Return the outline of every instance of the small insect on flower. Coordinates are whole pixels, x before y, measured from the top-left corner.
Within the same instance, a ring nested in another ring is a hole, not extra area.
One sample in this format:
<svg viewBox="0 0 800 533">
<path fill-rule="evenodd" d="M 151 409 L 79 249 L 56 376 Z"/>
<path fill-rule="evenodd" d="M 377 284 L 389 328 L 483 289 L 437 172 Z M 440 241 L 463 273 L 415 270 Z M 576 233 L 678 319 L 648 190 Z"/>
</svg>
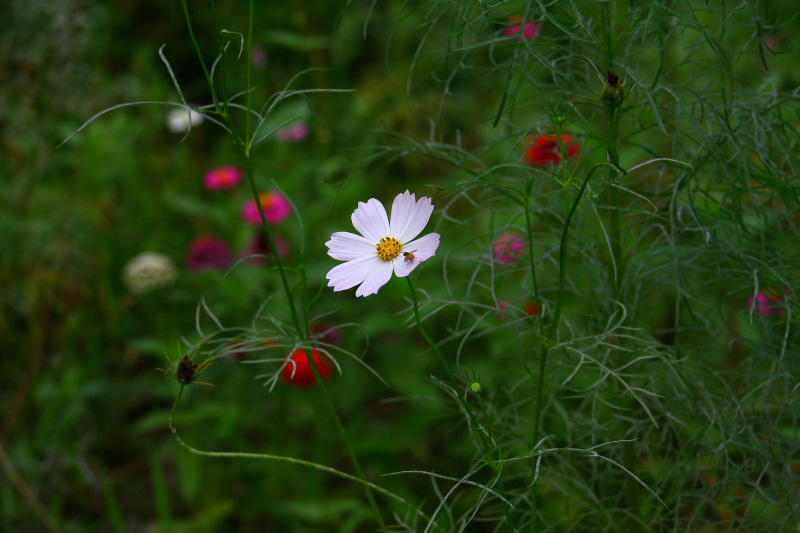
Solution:
<svg viewBox="0 0 800 533">
<path fill-rule="evenodd" d="M 404 257 L 404 261 L 407 263 L 413 263 L 413 262 L 415 258 L 414 253 L 418 250 L 414 250 L 410 251 L 401 253 Z"/>
<path fill-rule="evenodd" d="M 186 385 L 194 383 L 213 387 L 213 384 L 194 380 L 198 377 L 214 363 L 216 359 L 214 357 L 207 359 L 201 363 L 195 363 L 189 356 L 182 353 L 180 342 L 178 343 L 179 357 L 176 367 L 163 349 L 162 352 L 169 363 L 168 370 L 159 368 L 155 368 L 170 375 L 182 385 Z"/>
</svg>

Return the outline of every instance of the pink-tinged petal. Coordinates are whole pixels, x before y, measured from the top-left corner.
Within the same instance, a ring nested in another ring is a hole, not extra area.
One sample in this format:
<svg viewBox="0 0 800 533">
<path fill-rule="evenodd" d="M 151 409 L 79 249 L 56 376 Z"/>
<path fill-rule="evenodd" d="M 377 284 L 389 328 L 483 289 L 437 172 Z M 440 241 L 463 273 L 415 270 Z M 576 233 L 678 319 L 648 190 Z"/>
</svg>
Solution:
<svg viewBox="0 0 800 533">
<path fill-rule="evenodd" d="M 338 265 L 329 271 L 326 276 L 329 281 L 328 286 L 333 287 L 335 292 L 349 289 L 364 282 L 367 278 L 376 268 L 378 263 L 383 263 L 375 254 L 373 257 L 365 257 L 346 262 Z"/>
<path fill-rule="evenodd" d="M 353 213 L 351 219 L 356 230 L 362 235 L 374 243 L 377 244 L 380 239 L 389 235 L 389 224 L 387 215 L 383 204 L 374 198 L 365 203 L 359 202 L 358 207 Z"/>
<path fill-rule="evenodd" d="M 401 254 L 393 261 L 394 271 L 398 277 L 404 277 L 414 270 L 418 265 L 431 257 L 433 257 L 440 243 L 440 235 L 436 233 L 432 233 L 424 236 L 403 246 L 402 252 L 412 252 L 414 256 L 414 261 L 409 261 Z"/>
<path fill-rule="evenodd" d="M 427 224 L 435 207 L 431 204 L 431 199 L 427 197 L 423 197 L 417 201 L 412 207 L 408 216 L 408 222 L 400 235 L 394 234 L 392 235 L 402 243 L 406 243 L 417 237 Z"/>
<path fill-rule="evenodd" d="M 378 264 L 372 268 L 366 279 L 356 291 L 356 297 L 366 296 L 377 293 L 380 288 L 390 280 L 392 273 L 392 262 L 378 260 Z"/>
<path fill-rule="evenodd" d="M 331 239 L 325 244 L 329 248 L 328 255 L 333 258 L 342 261 L 349 261 L 364 257 L 377 255 L 376 251 L 375 244 L 369 241 L 362 236 L 347 232 L 337 232 L 332 234 Z"/>
<path fill-rule="evenodd" d="M 410 215 L 416 204 L 415 194 L 411 194 L 408 190 L 403 193 L 397 195 L 392 204 L 390 227 L 390 235 L 397 238 L 401 236 L 411 221 Z"/>
</svg>

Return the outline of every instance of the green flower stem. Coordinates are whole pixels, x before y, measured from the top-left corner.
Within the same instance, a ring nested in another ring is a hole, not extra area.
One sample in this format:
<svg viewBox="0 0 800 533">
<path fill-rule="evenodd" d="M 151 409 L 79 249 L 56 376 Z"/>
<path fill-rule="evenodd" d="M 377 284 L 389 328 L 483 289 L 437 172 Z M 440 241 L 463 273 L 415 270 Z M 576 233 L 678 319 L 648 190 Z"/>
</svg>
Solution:
<svg viewBox="0 0 800 533">
<path fill-rule="evenodd" d="M 238 147 L 244 160 L 252 195 L 255 200 L 261 219 L 264 232 L 268 242 L 269 247 L 277 264 L 284 291 L 286 295 L 291 316 L 298 336 L 302 336 L 304 331 L 301 325 L 294 303 L 291 290 L 286 276 L 284 264 L 281 258 L 273 238 L 271 228 L 267 221 L 255 182 L 249 155 L 245 152 L 242 142 L 236 142 Z"/>
<path fill-rule="evenodd" d="M 554 314 L 546 337 L 543 341 L 541 349 L 539 378 L 534 415 L 534 446 L 538 443 L 543 399 L 544 377 L 548 352 L 547 344 L 554 341 L 560 317 L 565 282 L 566 266 L 565 262 L 568 238 L 568 231 L 571 221 L 591 177 L 596 170 L 604 166 L 614 167 L 608 164 L 598 164 L 588 172 L 584 179 L 577 195 L 573 202 L 562 231 L 559 252 L 559 285 Z M 539 500 L 538 495 L 538 484 L 534 483 L 531 488 L 532 504 L 531 531 L 537 531 L 539 522 L 538 517 Z"/>
<path fill-rule="evenodd" d="M 211 78 L 210 74 L 203 57 L 194 33 L 186 0 L 182 0 L 182 4 L 190 36 L 196 51 L 204 73 L 210 88 L 213 101 L 215 105 L 215 111 L 220 114 L 223 114 L 220 109 L 219 103 L 214 86 L 213 80 Z"/>
<path fill-rule="evenodd" d="M 247 80 L 246 103 L 246 114 L 245 139 L 247 143 L 245 147 L 245 153 L 249 156 L 251 145 L 250 131 L 251 127 L 251 92 L 252 52 L 253 18 L 254 20 L 254 2 L 251 0 L 249 2 L 249 19 L 247 43 Z"/>
<path fill-rule="evenodd" d="M 233 452 L 215 452 L 199 450 L 190 446 L 180 438 L 175 427 L 175 412 L 183 393 L 185 385 L 182 384 L 172 408 L 169 422 L 169 426 L 174 437 L 180 446 L 192 453 L 200 456 L 216 458 L 236 458 L 269 460 L 288 463 L 312 468 L 364 485 L 367 489 L 371 489 L 402 504 L 411 510 L 418 516 L 430 522 L 430 517 L 400 496 L 379 486 L 360 478 L 324 465 L 290 457 L 268 454 Z M 441 527 L 434 523 L 437 528 L 444 531 Z"/>
<path fill-rule="evenodd" d="M 618 170 L 610 168 L 608 173 L 607 200 L 609 212 L 608 217 L 608 223 L 610 227 L 611 257 L 609 263 L 609 272 L 610 282 L 613 288 L 613 296 L 615 300 L 620 301 L 621 293 L 621 285 L 625 269 L 625 258 L 622 243 L 619 204 L 620 206 L 619 189 L 614 185 L 614 181 L 618 176 Z M 625 489 L 626 505 L 628 512 L 626 523 L 628 532 L 635 533 L 641 531 L 639 515 L 638 486 L 631 476 L 625 476 Z M 608 106 L 608 113 L 609 130 L 607 148 L 607 158 L 609 162 L 619 168 L 618 142 L 619 116 L 616 106 Z M 636 455 L 632 442 L 628 440 L 622 443 L 622 464 L 630 472 L 634 472 Z M 628 397 L 628 409 L 632 408 L 632 402 Z"/>
<path fill-rule="evenodd" d="M 285 267 L 275 244 L 270 226 L 267 221 L 255 182 L 250 156 L 250 144 L 241 138 L 227 111 L 227 102 L 225 99 L 221 114 L 224 118 L 234 137 L 245 164 L 249 184 L 260 215 L 265 236 L 278 268 L 280 276 L 297 336 L 304 339 L 308 338 L 307 320 L 305 320 L 306 328 L 301 327 L 301 323 L 294 305 L 294 300 L 285 272 Z M 364 485 L 367 498 L 383 531 L 387 529 L 370 489 L 372 485 L 364 479 L 363 471 L 317 368 L 316 361 L 311 366 L 329 412 L 345 444 L 354 466 Z M 249 139 L 251 104 L 250 86 L 251 76 L 250 47 L 252 40 L 253 14 L 253 1 L 249 0 L 250 18 L 248 33 L 248 59 L 247 74 L 248 82 L 246 114 L 246 139 Z M 182 1 L 190 34 L 211 90 L 217 112 L 221 112 L 213 83 L 194 35 L 186 2 Z M 225 51 L 220 42 L 222 61 L 223 92 L 225 92 L 226 71 L 225 66 Z M 221 30 L 214 0 L 211 1 L 218 34 Z M 303 287 L 306 286 L 303 272 Z M 314 359 L 312 354 L 310 361 Z M 231 456 L 242 456 L 235 454 Z"/>
<path fill-rule="evenodd" d="M 387 527 L 378 508 L 370 487 L 375 486 L 367 481 L 355 452 L 343 426 L 322 378 L 319 372 L 318 366 L 313 354 L 307 354 L 315 378 L 316 384 L 322 395 L 325 403 L 329 410 L 330 415 L 336 426 L 340 436 L 348 451 L 352 463 L 359 478 L 363 481 L 365 493 L 368 501 L 383 532 L 387 533 Z"/>
<path fill-rule="evenodd" d="M 419 310 L 418 303 L 410 274 L 406 278 L 408 283 L 413 304 L 414 314 L 416 321 L 417 328 L 428 343 L 434 350 L 443 366 L 448 376 L 453 393 L 459 401 L 465 410 L 483 445 L 487 459 L 489 464 L 498 476 L 498 484 L 499 492 L 505 500 L 505 493 L 501 476 L 502 472 L 502 467 L 496 464 L 492 448 L 484 435 L 484 431 L 481 425 L 477 421 L 469 405 L 458 391 L 459 387 L 455 378 L 446 360 L 436 344 L 428 335 L 422 325 Z M 506 525 L 509 531 L 514 531 L 510 514 L 509 505 L 504 502 L 504 509 L 506 517 Z"/>
<path fill-rule="evenodd" d="M 544 343 L 540 339 L 540 361 L 536 399 L 534 407 L 533 438 L 532 442 L 534 447 L 537 445 L 539 438 L 539 430 L 543 399 L 544 377 L 546 367 L 547 349 Z M 530 219 L 529 198 L 526 194 L 524 207 L 528 242 L 528 253 L 530 265 L 531 276 L 537 305 L 540 305 L 537 281 L 535 269 L 535 264 L 532 233 L 532 227 Z M 536 483 L 531 488 L 532 515 L 531 518 L 531 532 L 536 531 L 538 514 L 538 487 Z M 538 331 L 533 332 L 537 335 L 541 335 L 542 322 L 541 318 L 537 321 Z M 531 458 L 532 469 L 535 469 L 536 458 Z"/>
<path fill-rule="evenodd" d="M 532 228 L 529 207 L 529 196 L 525 195 L 525 214 L 528 245 L 528 253 L 535 300 L 538 306 L 540 304 L 536 274 L 535 269 L 535 264 L 532 233 Z"/>
</svg>

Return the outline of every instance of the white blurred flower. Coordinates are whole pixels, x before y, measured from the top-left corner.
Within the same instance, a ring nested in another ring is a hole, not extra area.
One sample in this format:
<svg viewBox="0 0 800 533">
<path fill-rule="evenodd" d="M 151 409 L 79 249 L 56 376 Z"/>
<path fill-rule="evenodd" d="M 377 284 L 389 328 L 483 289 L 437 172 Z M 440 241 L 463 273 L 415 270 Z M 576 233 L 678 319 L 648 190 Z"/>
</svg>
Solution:
<svg viewBox="0 0 800 533">
<path fill-rule="evenodd" d="M 177 277 L 178 272 L 172 261 L 167 256 L 149 252 L 145 252 L 132 259 L 124 268 L 123 279 L 131 291 L 135 293 L 144 293 L 171 285 Z"/>
<path fill-rule="evenodd" d="M 435 255 L 440 241 L 439 233 L 431 233 L 414 240 L 428 223 L 433 210 L 430 198 L 424 197 L 418 201 L 407 191 L 396 196 L 392 206 L 391 223 L 382 202 L 371 198 L 366 204 L 361 201 L 351 217 L 354 227 L 361 235 L 345 232 L 336 232 L 326 244 L 329 249 L 328 254 L 335 259 L 346 262 L 333 268 L 326 276 L 335 291 L 347 290 L 357 285 L 356 296 L 365 296 L 377 293 L 379 289 L 389 281 L 393 272 L 399 277 L 408 276 L 418 264 Z"/>
<path fill-rule="evenodd" d="M 188 110 L 184 108 L 179 109 L 174 109 L 169 112 L 167 118 L 167 126 L 170 131 L 174 133 L 184 133 L 189 130 L 189 125 L 190 117 L 191 115 L 191 127 L 193 128 L 199 126 L 204 120 L 204 115 L 193 110 Z"/>
</svg>

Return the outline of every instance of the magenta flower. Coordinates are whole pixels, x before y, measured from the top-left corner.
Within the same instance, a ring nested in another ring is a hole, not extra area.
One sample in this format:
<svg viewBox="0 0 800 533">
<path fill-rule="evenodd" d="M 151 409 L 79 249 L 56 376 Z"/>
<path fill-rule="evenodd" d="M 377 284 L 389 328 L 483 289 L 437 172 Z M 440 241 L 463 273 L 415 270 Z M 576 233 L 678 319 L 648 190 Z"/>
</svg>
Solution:
<svg viewBox="0 0 800 533">
<path fill-rule="evenodd" d="M 282 195 L 277 191 L 261 193 L 259 196 L 267 222 L 271 225 L 277 224 L 285 220 L 291 213 L 292 208 L 290 202 Z M 258 207 L 255 200 L 251 198 L 244 205 L 242 209 L 242 218 L 247 222 L 254 225 L 261 225 L 262 222 Z"/>
<path fill-rule="evenodd" d="M 310 130 L 307 124 L 299 122 L 289 126 L 285 126 L 279 129 L 276 133 L 277 140 L 283 142 L 299 142 L 308 137 Z"/>
<path fill-rule="evenodd" d="M 526 244 L 523 239 L 523 236 L 514 232 L 504 234 L 497 238 L 493 246 L 494 254 L 495 259 L 503 263 L 513 263 L 516 259 L 524 254 Z"/>
<path fill-rule="evenodd" d="M 222 166 L 209 170 L 204 177 L 204 183 L 206 188 L 212 190 L 230 189 L 239 184 L 242 179 L 243 175 L 242 171 L 238 168 L 234 166 Z"/>
<path fill-rule="evenodd" d="M 218 237 L 212 236 L 203 236 L 196 238 L 191 244 L 187 256 L 187 267 L 192 271 L 196 272 L 208 269 L 215 269 L 224 270 L 229 267 L 232 261 L 230 249 L 225 241 Z"/>
<path fill-rule="evenodd" d="M 763 292 L 759 291 L 756 296 L 756 303 L 755 308 L 762 317 L 768 317 L 782 310 L 782 308 L 775 306 L 782 304 L 781 299 L 776 296 Z M 751 296 L 748 300 L 748 309 L 754 309 L 754 298 Z"/>
<path fill-rule="evenodd" d="M 517 35 L 515 40 L 519 40 L 520 36 L 519 35 L 521 28 L 522 17 L 512 17 L 508 19 L 508 24 L 513 24 L 504 31 L 504 36 L 510 36 Z M 539 26 L 538 22 L 529 22 L 524 24 L 524 30 L 521 32 L 526 40 L 532 40 L 538 32 Z"/>
</svg>

